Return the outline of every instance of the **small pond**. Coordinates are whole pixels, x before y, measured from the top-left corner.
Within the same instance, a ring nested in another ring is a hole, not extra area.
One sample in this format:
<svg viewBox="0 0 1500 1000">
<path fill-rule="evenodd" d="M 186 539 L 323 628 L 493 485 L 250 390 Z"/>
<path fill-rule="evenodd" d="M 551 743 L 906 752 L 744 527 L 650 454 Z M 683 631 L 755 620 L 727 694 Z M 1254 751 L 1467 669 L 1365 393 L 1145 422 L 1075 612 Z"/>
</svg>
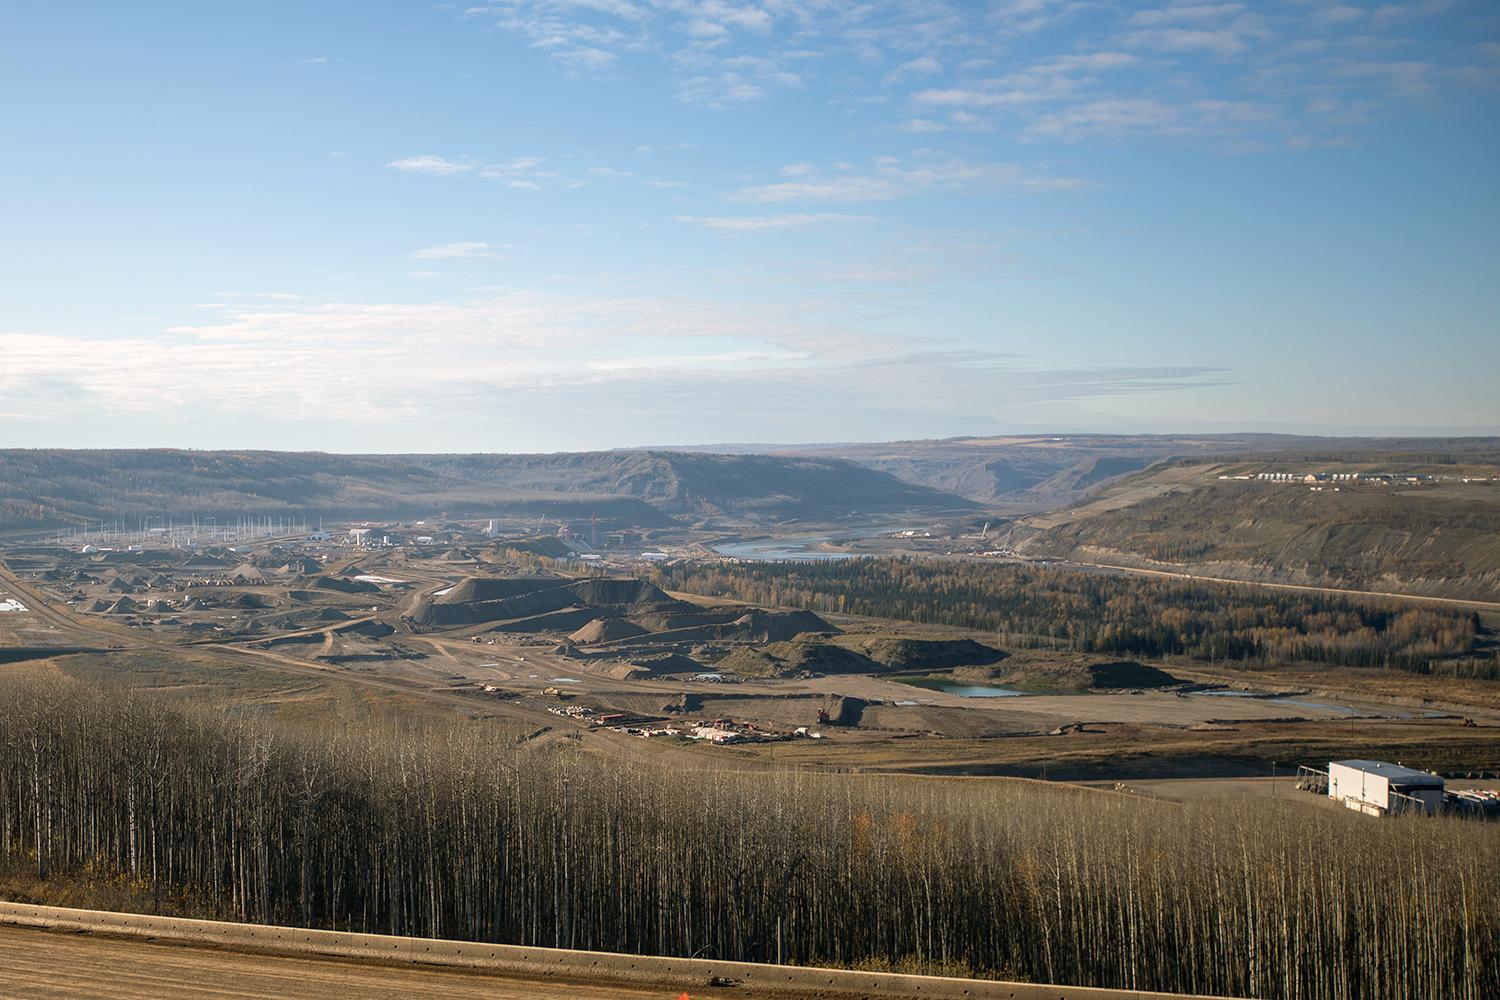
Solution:
<svg viewBox="0 0 1500 1000">
<path fill-rule="evenodd" d="M 965 683 L 942 677 L 919 677 L 908 679 L 902 679 L 901 682 L 912 686 L 944 693 L 960 697 L 975 698 L 1017 697 L 1024 695 L 1028 692 L 993 685 Z"/>
<path fill-rule="evenodd" d="M 816 546 L 829 540 L 827 536 L 799 539 L 762 539 L 742 542 L 722 543 L 714 546 L 714 550 L 721 555 L 740 559 L 771 562 L 786 561 L 814 561 L 859 558 L 862 554 L 856 553 L 820 550 Z"/>
</svg>

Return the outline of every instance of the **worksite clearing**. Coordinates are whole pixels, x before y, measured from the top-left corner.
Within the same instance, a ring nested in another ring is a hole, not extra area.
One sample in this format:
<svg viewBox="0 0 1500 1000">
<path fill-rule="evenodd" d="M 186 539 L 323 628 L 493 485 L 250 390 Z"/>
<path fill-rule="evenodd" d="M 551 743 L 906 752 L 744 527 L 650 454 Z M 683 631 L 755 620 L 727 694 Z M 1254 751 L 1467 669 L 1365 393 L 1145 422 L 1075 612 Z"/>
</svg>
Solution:
<svg viewBox="0 0 1500 1000">
<path fill-rule="evenodd" d="M 1448 686 L 1444 700 L 1433 700 L 1418 676 L 1387 679 L 1378 691 L 1353 671 L 1241 671 L 1189 661 L 1152 663 L 1052 649 L 1008 648 L 987 632 L 742 604 L 668 592 L 616 566 L 573 566 L 526 558 L 475 528 L 466 545 L 352 547 L 345 537 L 266 537 L 252 545 L 99 549 L 16 541 L 2 551 L 0 662 L 83 677 L 107 676 L 170 695 L 227 699 L 260 710 L 315 717 L 329 700 L 360 703 L 363 711 L 433 710 L 495 720 L 532 745 L 570 740 L 592 749 L 708 767 L 754 768 L 788 766 L 1104 780 L 1149 776 L 1237 777 L 1352 754 L 1402 759 L 1417 754 L 1448 767 L 1491 762 L 1500 709 L 1485 687 Z"/>
</svg>

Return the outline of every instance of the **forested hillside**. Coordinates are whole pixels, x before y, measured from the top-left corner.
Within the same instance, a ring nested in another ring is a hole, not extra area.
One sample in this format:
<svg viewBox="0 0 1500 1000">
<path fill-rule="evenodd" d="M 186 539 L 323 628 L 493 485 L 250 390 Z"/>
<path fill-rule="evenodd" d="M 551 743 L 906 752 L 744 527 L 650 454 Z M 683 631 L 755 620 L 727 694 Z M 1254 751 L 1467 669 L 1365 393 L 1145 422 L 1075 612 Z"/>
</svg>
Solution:
<svg viewBox="0 0 1500 1000">
<path fill-rule="evenodd" d="M 1149 579 L 997 563 L 887 558 L 830 561 L 669 566 L 654 577 L 664 589 L 823 612 L 840 612 L 979 629 L 996 633 L 1007 646 L 1058 646 L 1078 651 L 1149 657 L 1184 655 L 1206 660 L 1269 663 L 1299 661 L 1500 679 L 1500 661 L 1478 616 L 1471 612 L 1244 587 Z"/>
<path fill-rule="evenodd" d="M 1221 800 L 1170 807 L 1149 799 L 1028 783 L 787 772 L 671 771 L 563 749 L 528 750 L 471 720 L 427 728 L 288 731 L 269 721 L 178 710 L 108 689 L 0 680 L 6 722 L 0 744 L 0 865 L 63 881 L 73 874 L 126 881 L 179 908 L 228 919 L 606 951 L 939 971 L 1053 983 L 1240 996 L 1292 996 L 1309 999 L 1484 996 L 1500 976 L 1500 827 L 1425 820 L 1385 821 L 1288 802 Z"/>
</svg>

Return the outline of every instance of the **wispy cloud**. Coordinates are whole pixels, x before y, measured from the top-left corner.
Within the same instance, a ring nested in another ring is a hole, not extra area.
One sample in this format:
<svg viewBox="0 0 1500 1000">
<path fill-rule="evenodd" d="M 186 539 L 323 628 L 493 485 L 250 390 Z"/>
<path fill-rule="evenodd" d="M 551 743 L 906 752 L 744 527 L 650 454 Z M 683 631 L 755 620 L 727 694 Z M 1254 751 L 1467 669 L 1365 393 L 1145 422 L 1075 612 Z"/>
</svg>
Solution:
<svg viewBox="0 0 1500 1000">
<path fill-rule="evenodd" d="M 961 86 L 923 89 L 912 95 L 913 102 L 919 105 L 946 107 L 990 108 L 1018 107 L 1060 100 L 1073 96 L 1097 80 L 1100 74 L 1136 67 L 1142 63 L 1139 57 L 1125 52 L 1099 51 L 1084 55 L 1072 54 L 1055 57 L 1002 76 L 982 78 Z"/>
<path fill-rule="evenodd" d="M 951 127 L 946 124 L 926 118 L 910 118 L 896 127 L 899 131 L 912 134 L 928 134 L 946 131 Z"/>
<path fill-rule="evenodd" d="M 500 246 L 486 242 L 455 242 L 423 248 L 413 251 L 410 256 L 416 259 L 454 259 L 491 258 L 496 256 Z"/>
<path fill-rule="evenodd" d="M 1255 104 L 1240 102 L 1198 101 L 1180 105 L 1145 99 L 1117 99 L 1087 102 L 1036 118 L 1021 133 L 1022 140 L 1035 141 L 1049 139 L 1072 143 L 1095 137 L 1120 138 L 1135 135 L 1228 135 L 1241 131 L 1243 126 L 1264 124 L 1273 118 L 1274 112 Z"/>
<path fill-rule="evenodd" d="M 998 4 L 989 14 L 950 0 L 922 0 L 916 4 L 892 0 L 772 0 L 768 2 L 732 2 L 728 0 L 662 0 L 650 3 L 580 2 L 573 0 L 489 0 L 464 8 L 464 15 L 524 38 L 534 48 L 546 52 L 571 74 L 612 76 L 624 72 L 626 56 L 663 57 L 677 77 L 676 95 L 684 102 L 726 108 L 762 99 L 775 92 L 804 85 L 804 68 L 835 52 L 852 56 L 876 69 L 894 85 L 907 78 L 940 71 L 945 51 L 988 52 L 997 48 L 992 34 L 1037 26 L 1050 15 L 1043 0 Z"/>
<path fill-rule="evenodd" d="M 550 181 L 566 186 L 580 186 L 584 181 L 568 177 L 562 170 L 549 167 L 545 158 L 533 155 L 512 156 L 505 159 L 485 160 L 469 155 L 453 158 L 430 154 L 424 154 L 391 161 L 387 166 L 398 171 L 444 177 L 464 175 L 492 181 L 504 181 L 511 187 L 524 190 L 540 190 Z M 595 167 L 587 170 L 589 176 L 629 177 L 628 171 L 616 171 L 606 167 Z"/>
<path fill-rule="evenodd" d="M 163 337 L 117 339 L 0 332 L 0 399 L 39 422 L 88 419 L 129 434 L 141 427 L 179 427 L 171 443 L 205 445 L 192 429 L 240 427 L 238 443 L 265 445 L 273 441 L 242 436 L 276 424 L 276 413 L 319 422 L 321 443 L 337 440 L 345 448 L 435 447 L 496 448 L 495 429 L 529 422 L 564 390 L 573 402 L 559 418 L 579 417 L 577 438 L 530 438 L 550 445 L 600 442 L 600 424 L 632 434 L 661 433 L 641 402 L 672 398 L 674 415 L 688 409 L 704 433 L 746 434 L 753 425 L 796 438 L 796 425 L 825 427 L 828 411 L 868 423 L 872 402 L 907 428 L 935 429 L 942 419 L 990 422 L 1031 401 L 1175 391 L 1212 384 L 1219 378 L 1212 368 L 1185 366 L 1063 370 L 1026 367 L 1024 359 L 927 338 L 893 337 L 811 319 L 827 311 L 828 301 L 727 306 L 708 300 L 584 297 L 512 292 L 458 303 L 310 303 L 292 307 L 233 308 L 212 322 L 170 328 Z"/>
<path fill-rule="evenodd" d="M 1249 42 L 1242 32 L 1232 28 L 1214 30 L 1191 28 L 1161 28 L 1129 32 L 1123 39 L 1126 45 L 1173 53 L 1208 52 L 1225 56 L 1238 54 L 1248 50 Z"/>
<path fill-rule="evenodd" d="M 402 158 L 387 163 L 388 167 L 403 172 L 428 174 L 436 176 L 450 176 L 471 171 L 476 167 L 472 162 L 464 160 L 451 160 L 438 155 L 426 154 Z"/>
<path fill-rule="evenodd" d="M 731 200 L 767 204 L 794 202 L 878 202 L 933 191 L 969 192 L 996 191 L 1051 192 L 1073 190 L 1089 186 L 1083 178 L 1040 172 L 1017 163 L 975 163 L 959 159 L 903 160 L 891 157 L 877 159 L 872 169 L 866 172 L 816 173 L 790 180 L 744 187 L 730 194 Z"/>
<path fill-rule="evenodd" d="M 617 76 L 648 60 L 670 73 L 677 97 L 688 103 L 729 110 L 791 90 L 827 88 L 836 101 L 885 103 L 892 111 L 883 133 L 995 132 L 1031 141 L 1164 136 L 1226 142 L 1226 119 L 1196 112 L 1194 106 L 1261 107 L 1270 113 L 1238 120 L 1232 142 L 1278 144 L 1291 135 L 1345 141 L 1351 122 L 1300 121 L 1303 107 L 1316 96 L 1335 96 L 1348 105 L 1371 104 L 1370 121 L 1379 116 L 1381 97 L 1421 98 L 1445 86 L 1492 85 L 1497 72 L 1481 38 L 1468 66 L 1460 60 L 1418 69 L 1434 60 L 1410 54 L 1423 45 L 1410 31 L 1424 19 L 1446 16 L 1456 7 L 1450 0 L 1425 0 L 1368 7 L 1338 0 L 1304 0 L 1282 5 L 1186 0 L 1120 6 L 1063 0 L 995 0 L 980 5 L 947 0 L 764 0 L 756 3 L 717 0 L 487 0 L 465 9 L 465 15 L 522 37 L 577 75 Z M 1135 122 L 1086 124 L 1109 107 L 1136 110 Z M 1401 49 L 1404 58 L 1382 64 L 1370 54 Z M 1014 51 L 1030 51 L 1031 59 L 1017 63 Z"/>
<path fill-rule="evenodd" d="M 939 60 L 930 56 L 924 56 L 902 63 L 884 76 L 883 83 L 888 86 L 895 84 L 913 76 L 926 76 L 942 72 L 943 66 Z"/>
<path fill-rule="evenodd" d="M 677 216 L 675 220 L 726 233 L 758 233 L 799 228 L 830 223 L 862 223 L 875 221 L 872 216 L 835 213 L 800 214 L 789 213 L 783 214 L 756 216 L 721 217 Z"/>
</svg>

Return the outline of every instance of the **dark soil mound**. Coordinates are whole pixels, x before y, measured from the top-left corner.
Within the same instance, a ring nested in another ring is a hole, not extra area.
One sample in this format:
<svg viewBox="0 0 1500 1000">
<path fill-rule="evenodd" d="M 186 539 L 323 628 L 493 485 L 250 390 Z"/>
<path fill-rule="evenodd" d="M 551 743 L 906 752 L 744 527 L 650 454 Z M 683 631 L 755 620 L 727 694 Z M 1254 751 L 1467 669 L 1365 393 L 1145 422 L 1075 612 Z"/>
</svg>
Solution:
<svg viewBox="0 0 1500 1000">
<path fill-rule="evenodd" d="M 242 594 L 225 603 L 225 607 L 250 610 L 257 609 L 263 609 L 271 607 L 264 599 L 252 594 Z"/>
<path fill-rule="evenodd" d="M 1117 661 L 1092 665 L 1088 668 L 1092 678 L 1091 686 L 1095 688 L 1150 688 L 1172 686 L 1183 682 L 1161 669 L 1131 661 Z"/>
<path fill-rule="evenodd" d="M 678 603 L 654 585 L 646 581 L 637 579 L 609 579 L 599 578 L 579 581 L 568 588 L 579 598 L 579 603 L 591 605 L 618 605 L 629 606 L 674 605 Z"/>
<path fill-rule="evenodd" d="M 506 621 L 492 627 L 491 631 L 522 633 L 569 632 L 580 628 L 595 618 L 596 612 L 591 609 L 574 609 L 570 608 Z"/>
<path fill-rule="evenodd" d="M 556 536 L 547 536 L 528 540 L 506 543 L 503 548 L 516 552 L 541 556 L 546 558 L 559 559 L 567 557 L 572 550 L 566 543 Z"/>
<path fill-rule="evenodd" d="M 553 577 L 496 578 L 468 577 L 434 600 L 435 604 L 452 605 L 496 601 L 549 588 L 557 587 L 565 583 L 562 579 Z"/>
<path fill-rule="evenodd" d="M 720 630 L 719 638 L 761 643 L 787 641 L 805 633 L 836 634 L 839 630 L 814 613 L 806 611 L 787 612 L 765 611 L 757 609 L 744 614 Z"/>
<path fill-rule="evenodd" d="M 1062 660 L 1032 661 L 1029 654 L 1025 654 L 1026 663 L 1007 662 L 1005 671 L 991 671 L 990 678 L 1023 690 L 1070 692 L 1168 687 L 1183 683 L 1180 679 L 1158 668 L 1132 661 L 1112 661 L 1092 655 L 1074 655 Z"/>
<path fill-rule="evenodd" d="M 783 670 L 781 661 L 758 649 L 746 647 L 731 652 L 715 665 L 719 671 L 749 677 L 765 677 L 776 676 Z"/>
<path fill-rule="evenodd" d="M 845 674 L 874 673 L 880 670 L 879 665 L 863 654 L 831 643 L 805 640 L 794 640 L 774 643 L 761 648 L 736 650 L 719 662 L 718 667 L 722 670 L 749 676 L 784 676 L 804 671 L 821 674 Z"/>
<path fill-rule="evenodd" d="M 697 673 L 705 669 L 702 664 L 685 655 L 677 653 L 665 653 L 665 654 L 636 658 L 631 661 L 630 666 L 649 676 L 656 676 L 679 673 Z"/>
<path fill-rule="evenodd" d="M 956 640 L 926 640 L 895 638 L 876 638 L 863 643 L 863 651 L 872 659 L 890 670 L 946 670 L 954 667 L 996 663 L 1010 655 L 1005 652 L 968 639 Z"/>
<path fill-rule="evenodd" d="M 355 634 L 371 638 L 382 638 L 395 633 L 396 629 L 390 625 L 377 620 L 359 622 L 334 629 L 337 633 L 342 635 Z"/>
<path fill-rule="evenodd" d="M 625 619 L 600 619 L 596 618 L 570 635 L 569 639 L 576 643 L 584 644 L 615 641 L 619 639 L 632 638 L 647 634 L 647 630 Z"/>
<path fill-rule="evenodd" d="M 353 594 L 370 593 L 379 593 L 379 588 L 375 584 L 363 581 L 349 580 L 325 575 L 306 580 L 306 587 L 313 589 Z"/>
<path fill-rule="evenodd" d="M 649 631 L 656 632 L 725 624 L 740 616 L 741 612 L 739 608 L 714 611 L 701 610 L 685 611 L 667 611 L 644 613 L 633 613 L 631 620 Z"/>
</svg>

